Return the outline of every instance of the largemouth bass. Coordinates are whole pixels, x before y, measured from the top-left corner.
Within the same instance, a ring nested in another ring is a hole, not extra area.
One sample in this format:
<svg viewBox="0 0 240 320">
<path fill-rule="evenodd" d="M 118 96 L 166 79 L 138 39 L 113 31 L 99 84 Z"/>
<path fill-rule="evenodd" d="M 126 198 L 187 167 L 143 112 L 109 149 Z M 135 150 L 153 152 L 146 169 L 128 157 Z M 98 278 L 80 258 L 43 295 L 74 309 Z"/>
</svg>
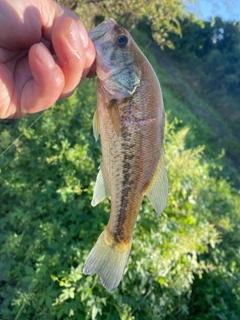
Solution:
<svg viewBox="0 0 240 320">
<path fill-rule="evenodd" d="M 87 275 L 92 274 L 99 274 L 102 284 L 107 290 L 112 291 L 117 288 L 123 276 L 130 252 L 132 241 L 132 234 L 144 194 L 150 199 L 155 210 L 159 214 L 163 211 L 167 203 L 168 191 L 168 180 L 164 160 L 164 152 L 163 148 L 165 115 L 161 90 L 157 77 L 150 63 L 138 47 L 127 30 L 118 25 L 115 20 L 109 19 L 96 27 L 89 34 L 94 44 L 96 52 L 97 92 L 97 108 L 94 115 L 93 125 L 94 135 L 97 140 L 100 133 L 102 148 L 102 162 L 97 178 L 93 196 L 92 205 L 95 206 L 107 196 L 111 196 L 111 210 L 109 222 L 97 241 L 86 260 L 83 272 Z"/>
</svg>

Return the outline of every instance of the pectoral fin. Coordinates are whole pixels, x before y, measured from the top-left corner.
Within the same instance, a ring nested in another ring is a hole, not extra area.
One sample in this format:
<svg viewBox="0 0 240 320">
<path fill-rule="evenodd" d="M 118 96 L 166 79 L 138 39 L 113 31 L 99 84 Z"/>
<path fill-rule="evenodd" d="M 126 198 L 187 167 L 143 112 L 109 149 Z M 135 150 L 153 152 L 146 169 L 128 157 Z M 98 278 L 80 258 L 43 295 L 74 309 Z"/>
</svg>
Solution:
<svg viewBox="0 0 240 320">
<path fill-rule="evenodd" d="M 121 125 L 120 120 L 120 116 L 118 106 L 116 102 L 116 100 L 112 99 L 114 100 L 111 100 L 107 108 L 111 121 L 113 125 L 114 129 L 118 136 L 120 135 L 120 129 Z"/>
<path fill-rule="evenodd" d="M 167 204 L 168 196 L 168 180 L 167 173 L 165 165 L 165 163 L 163 155 L 163 149 L 162 151 L 162 155 L 160 159 L 157 167 L 157 171 L 156 173 L 152 184 L 146 195 L 151 202 L 153 206 L 153 207 L 158 214 L 161 214 L 162 212 L 165 208 Z"/>
<path fill-rule="evenodd" d="M 93 195 L 93 199 L 91 203 L 92 206 L 95 206 L 107 197 L 109 196 L 109 192 L 105 181 L 103 175 L 102 170 L 100 165 L 100 169 L 98 173 L 95 186 Z"/>
<path fill-rule="evenodd" d="M 99 136 L 100 130 L 100 125 L 98 111 L 96 108 L 93 119 L 93 133 L 96 141 L 97 141 Z"/>
</svg>

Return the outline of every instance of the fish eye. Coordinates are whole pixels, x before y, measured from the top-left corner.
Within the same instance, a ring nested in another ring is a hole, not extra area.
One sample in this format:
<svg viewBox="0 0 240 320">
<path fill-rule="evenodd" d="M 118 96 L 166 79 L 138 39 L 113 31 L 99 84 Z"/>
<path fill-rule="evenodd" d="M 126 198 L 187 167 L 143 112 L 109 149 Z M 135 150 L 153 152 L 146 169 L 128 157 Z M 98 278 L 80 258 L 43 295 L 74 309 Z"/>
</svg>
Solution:
<svg viewBox="0 0 240 320">
<path fill-rule="evenodd" d="M 116 40 L 116 45 L 117 43 L 118 47 L 123 48 L 125 48 L 128 42 L 128 38 L 126 36 L 122 35 L 118 36 Z"/>
</svg>

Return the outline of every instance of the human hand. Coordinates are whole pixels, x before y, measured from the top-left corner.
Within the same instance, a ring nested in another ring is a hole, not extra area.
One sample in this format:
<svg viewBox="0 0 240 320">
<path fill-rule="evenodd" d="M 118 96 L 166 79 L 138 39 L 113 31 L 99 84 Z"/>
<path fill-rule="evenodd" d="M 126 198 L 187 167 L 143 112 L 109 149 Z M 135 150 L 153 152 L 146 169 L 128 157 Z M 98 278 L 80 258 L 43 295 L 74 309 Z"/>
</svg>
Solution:
<svg viewBox="0 0 240 320">
<path fill-rule="evenodd" d="M 95 51 L 92 43 L 83 24 L 78 19 L 74 13 L 67 9 L 60 6 L 52 0 L 1 0 L 0 6 L 0 118 L 18 118 L 29 114 L 38 112 L 48 108 L 56 102 L 59 98 L 63 98 L 69 96 L 80 82 L 90 73 L 94 73 L 93 67 L 93 63 L 95 59 Z"/>
</svg>

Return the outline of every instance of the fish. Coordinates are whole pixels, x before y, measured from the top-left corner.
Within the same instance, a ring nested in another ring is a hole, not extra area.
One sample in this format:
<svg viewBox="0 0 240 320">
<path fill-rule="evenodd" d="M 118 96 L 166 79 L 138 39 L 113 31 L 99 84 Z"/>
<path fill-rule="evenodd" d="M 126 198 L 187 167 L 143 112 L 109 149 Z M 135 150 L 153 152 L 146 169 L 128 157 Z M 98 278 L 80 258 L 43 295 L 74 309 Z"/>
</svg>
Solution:
<svg viewBox="0 0 240 320">
<path fill-rule="evenodd" d="M 150 63 L 137 45 L 128 31 L 119 25 L 114 19 L 110 18 L 100 24 L 88 33 L 94 45 L 96 53 L 97 97 L 97 106 L 93 119 L 93 130 L 95 139 L 101 136 L 102 159 L 93 193 L 92 206 L 95 206 L 107 197 L 111 197 L 111 206 L 110 217 L 107 225 L 87 257 L 83 271 L 85 275 L 98 274 L 103 285 L 108 291 L 113 291 L 118 287 L 123 277 L 132 245 L 132 235 L 143 198 L 147 196 L 157 213 L 161 214 L 167 205 L 168 193 L 168 179 L 164 156 L 164 137 L 165 115 L 162 93 L 158 79 Z"/>
</svg>

